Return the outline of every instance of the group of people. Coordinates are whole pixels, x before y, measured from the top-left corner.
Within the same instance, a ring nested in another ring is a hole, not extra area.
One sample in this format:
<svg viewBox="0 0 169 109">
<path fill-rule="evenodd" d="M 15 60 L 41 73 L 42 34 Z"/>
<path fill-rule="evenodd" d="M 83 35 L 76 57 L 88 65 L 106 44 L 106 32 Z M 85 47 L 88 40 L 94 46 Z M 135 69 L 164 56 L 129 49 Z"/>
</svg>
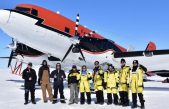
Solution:
<svg viewBox="0 0 169 109">
<path fill-rule="evenodd" d="M 134 60 L 133 63 L 133 67 L 127 66 L 126 67 L 126 63 L 125 59 L 121 59 L 121 69 L 115 69 L 115 67 L 111 64 L 109 64 L 107 69 L 108 70 L 104 71 L 97 60 L 94 64 L 95 66 L 92 73 L 90 73 L 85 65 L 83 65 L 79 71 L 76 66 L 77 65 L 73 65 L 71 70 L 70 70 L 67 78 L 68 86 L 70 90 L 70 96 L 69 105 L 74 104 L 74 103 L 78 104 L 78 96 L 80 91 L 80 104 L 91 104 L 91 85 L 93 82 L 94 86 L 94 91 L 96 95 L 96 99 L 95 104 L 104 104 L 104 91 L 106 91 L 107 95 L 107 104 L 110 105 L 113 103 L 116 105 L 129 106 L 129 98 L 130 90 L 131 88 L 132 96 L 132 108 L 137 108 L 137 97 L 138 95 L 140 101 L 141 107 L 141 109 L 145 109 L 144 103 L 145 101 L 143 95 L 143 88 L 144 90 L 143 81 L 143 75 L 147 70 L 144 66 L 139 64 L 138 60 Z M 57 103 L 58 97 L 58 91 L 60 94 L 60 102 L 62 103 L 66 103 L 65 101 L 64 90 L 64 80 L 66 80 L 66 76 L 64 70 L 62 70 L 60 62 L 56 64 L 56 69 L 50 73 L 50 69 L 49 68 L 46 60 L 42 61 L 42 65 L 39 69 L 38 78 L 39 76 L 38 82 L 41 86 L 44 104 L 45 103 L 49 102 L 46 96 L 46 92 L 47 90 L 49 96 L 49 100 L 54 104 Z M 33 104 L 36 104 L 35 99 L 35 84 L 37 80 L 36 72 L 32 68 L 32 63 L 29 63 L 27 68 L 23 71 L 23 79 L 25 79 L 25 105 L 29 103 L 28 102 L 29 90 L 31 93 L 31 100 Z M 54 95 L 52 92 L 51 81 L 53 81 L 53 85 Z M 85 94 L 87 98 L 87 100 L 85 100 L 85 99 Z"/>
</svg>

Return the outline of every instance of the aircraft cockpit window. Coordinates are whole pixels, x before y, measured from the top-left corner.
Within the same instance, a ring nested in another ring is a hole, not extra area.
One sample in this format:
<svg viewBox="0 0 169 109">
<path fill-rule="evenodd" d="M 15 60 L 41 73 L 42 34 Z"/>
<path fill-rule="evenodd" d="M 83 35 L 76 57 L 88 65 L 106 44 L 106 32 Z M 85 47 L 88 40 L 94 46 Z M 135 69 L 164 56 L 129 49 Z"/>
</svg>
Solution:
<svg viewBox="0 0 169 109">
<path fill-rule="evenodd" d="M 34 9 L 32 9 L 31 14 L 35 16 L 38 16 L 38 11 Z"/>
<path fill-rule="evenodd" d="M 15 9 L 21 12 L 30 13 L 30 10 L 32 9 L 29 8 L 17 7 Z"/>
<path fill-rule="evenodd" d="M 27 8 L 21 7 L 16 7 L 15 9 L 18 11 L 26 13 L 31 14 L 35 16 L 38 16 L 38 11 L 34 9 Z"/>
</svg>

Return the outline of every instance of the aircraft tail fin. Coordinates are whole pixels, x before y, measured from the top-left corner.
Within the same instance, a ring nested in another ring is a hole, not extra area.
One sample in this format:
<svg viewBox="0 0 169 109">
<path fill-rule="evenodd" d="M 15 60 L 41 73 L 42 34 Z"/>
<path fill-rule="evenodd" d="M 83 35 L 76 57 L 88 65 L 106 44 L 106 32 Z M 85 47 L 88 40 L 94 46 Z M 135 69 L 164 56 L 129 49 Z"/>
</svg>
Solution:
<svg viewBox="0 0 169 109">
<path fill-rule="evenodd" d="M 156 46 L 155 43 L 150 41 L 147 46 L 145 50 L 146 51 L 152 51 L 156 50 Z"/>
</svg>

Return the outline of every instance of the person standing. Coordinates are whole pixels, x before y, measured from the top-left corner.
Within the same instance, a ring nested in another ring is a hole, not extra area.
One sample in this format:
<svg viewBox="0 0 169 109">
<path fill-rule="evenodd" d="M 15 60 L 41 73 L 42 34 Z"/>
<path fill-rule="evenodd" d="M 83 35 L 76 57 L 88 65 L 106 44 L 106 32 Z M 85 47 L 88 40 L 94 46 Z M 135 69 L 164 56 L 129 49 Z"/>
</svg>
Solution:
<svg viewBox="0 0 169 109">
<path fill-rule="evenodd" d="M 64 90 L 64 86 L 63 82 L 66 77 L 64 70 L 61 69 L 61 65 L 62 64 L 58 63 L 56 65 L 56 70 L 52 71 L 51 75 L 49 76 L 54 79 L 54 83 L 53 86 L 54 90 L 53 103 L 54 105 L 57 101 L 58 93 L 59 90 L 60 96 L 60 102 L 63 103 L 67 103 L 65 101 Z"/>
<path fill-rule="evenodd" d="M 112 104 L 113 100 L 112 99 L 112 92 L 113 94 L 114 100 L 114 104 L 117 105 L 118 105 L 118 93 L 117 95 L 118 91 L 119 77 L 119 71 L 115 70 L 114 66 L 111 64 L 109 66 L 108 64 L 108 69 L 104 74 L 104 81 L 106 85 L 107 95 L 108 102 L 107 103 L 108 105 Z"/>
<path fill-rule="evenodd" d="M 31 94 L 31 98 L 32 104 L 36 104 L 35 99 L 35 84 L 37 80 L 36 72 L 33 68 L 32 70 L 32 63 L 28 63 L 27 67 L 24 71 L 23 69 L 22 76 L 22 77 L 24 80 L 25 95 L 25 101 L 24 105 L 27 105 L 28 104 L 29 96 L 29 91 Z"/>
<path fill-rule="evenodd" d="M 80 103 L 83 104 L 85 103 L 85 94 L 86 92 L 87 100 L 87 104 L 91 104 L 91 99 L 90 84 L 90 80 L 92 79 L 92 75 L 87 71 L 87 67 L 84 65 L 83 65 L 80 73 L 78 77 L 79 82 L 80 94 Z"/>
<path fill-rule="evenodd" d="M 128 66 L 126 66 L 126 62 L 125 59 L 121 59 L 121 68 L 119 78 L 120 79 L 119 82 L 119 88 L 120 100 L 120 104 L 123 106 L 128 106 L 129 104 L 129 95 L 128 97 L 129 92 L 129 88 L 130 76 L 130 72 L 131 68 Z"/>
<path fill-rule="evenodd" d="M 78 96 L 79 92 L 78 83 L 79 83 L 78 76 L 80 74 L 79 71 L 78 71 L 76 66 L 74 65 L 73 65 L 71 70 L 69 71 L 68 78 L 68 86 L 70 89 L 70 96 L 69 105 L 74 104 L 74 103 L 78 104 Z"/>
<path fill-rule="evenodd" d="M 103 105 L 104 103 L 104 92 L 103 94 L 104 89 L 103 84 L 104 86 L 104 72 L 99 64 L 99 62 L 97 61 L 93 64 L 95 64 L 95 68 L 93 70 L 94 74 L 93 72 L 93 76 L 94 88 L 95 90 L 97 102 L 96 100 L 95 104 L 99 104 Z"/>
<path fill-rule="evenodd" d="M 48 92 L 49 98 L 51 102 L 53 101 L 53 97 L 52 90 L 50 82 L 50 71 L 46 60 L 43 60 L 42 65 L 39 69 L 39 73 L 38 74 L 41 87 L 42 91 L 43 99 L 44 103 L 47 103 L 46 90 Z"/>
<path fill-rule="evenodd" d="M 133 62 L 133 66 L 131 72 L 131 84 L 132 100 L 132 104 L 133 102 L 132 108 L 137 108 L 137 93 L 141 104 L 141 109 L 144 109 L 145 108 L 144 103 L 145 101 L 143 95 L 143 88 L 144 90 L 143 85 L 143 75 L 146 70 L 147 72 L 147 70 L 144 66 L 140 65 L 139 64 L 138 60 L 134 60 Z"/>
</svg>

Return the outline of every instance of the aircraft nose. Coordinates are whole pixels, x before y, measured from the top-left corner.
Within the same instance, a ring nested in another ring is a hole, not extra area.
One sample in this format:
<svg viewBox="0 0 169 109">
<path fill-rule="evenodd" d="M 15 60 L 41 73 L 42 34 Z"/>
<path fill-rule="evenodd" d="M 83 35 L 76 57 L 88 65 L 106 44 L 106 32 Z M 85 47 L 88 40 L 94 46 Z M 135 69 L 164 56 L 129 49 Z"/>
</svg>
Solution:
<svg viewBox="0 0 169 109">
<path fill-rule="evenodd" d="M 8 19 L 9 19 L 10 11 L 8 10 L 0 10 L 0 26 L 1 26 L 7 23 Z"/>
</svg>

